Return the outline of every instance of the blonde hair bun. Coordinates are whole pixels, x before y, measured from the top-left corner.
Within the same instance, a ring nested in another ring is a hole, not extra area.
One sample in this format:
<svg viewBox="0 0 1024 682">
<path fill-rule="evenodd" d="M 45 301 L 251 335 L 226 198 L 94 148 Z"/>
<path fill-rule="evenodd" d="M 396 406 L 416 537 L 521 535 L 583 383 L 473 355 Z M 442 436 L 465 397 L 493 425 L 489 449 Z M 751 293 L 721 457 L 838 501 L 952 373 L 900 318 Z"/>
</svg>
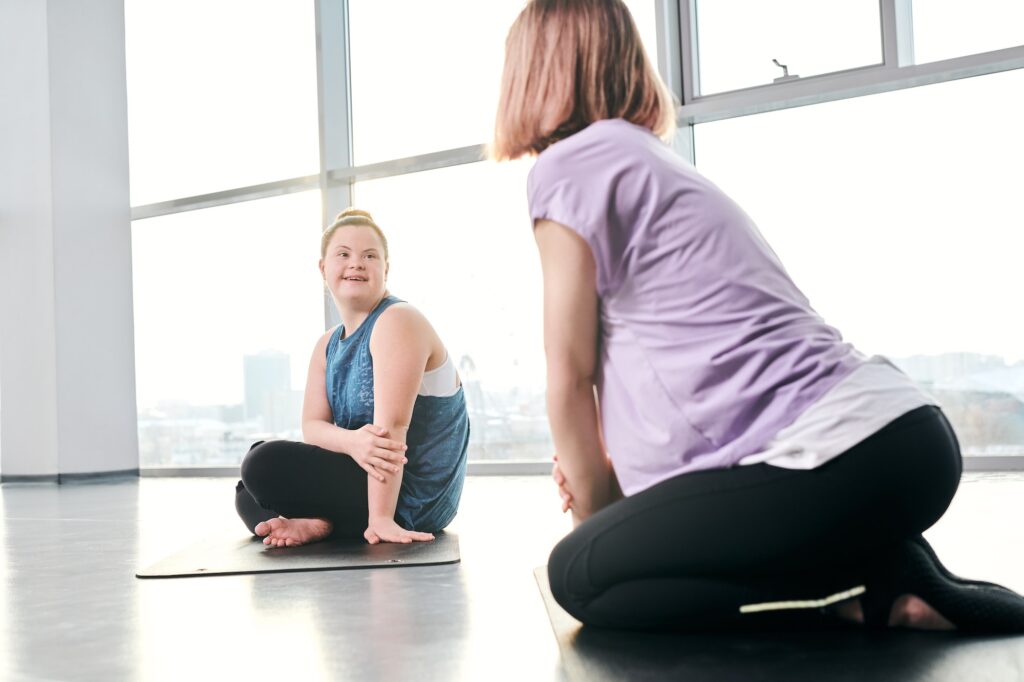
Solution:
<svg viewBox="0 0 1024 682">
<path fill-rule="evenodd" d="M 375 222 L 370 212 L 352 207 L 349 207 L 338 214 L 335 218 L 335 222 L 339 221 L 345 218 L 352 217 L 361 217 L 365 218 L 371 222 Z"/>
<path fill-rule="evenodd" d="M 368 211 L 349 207 L 338 214 L 332 223 L 324 230 L 321 240 L 321 258 L 326 255 L 327 247 L 334 233 L 340 228 L 346 226 L 364 226 L 374 230 L 382 243 L 385 262 L 389 256 L 387 239 L 382 230 L 377 224 Z"/>
</svg>

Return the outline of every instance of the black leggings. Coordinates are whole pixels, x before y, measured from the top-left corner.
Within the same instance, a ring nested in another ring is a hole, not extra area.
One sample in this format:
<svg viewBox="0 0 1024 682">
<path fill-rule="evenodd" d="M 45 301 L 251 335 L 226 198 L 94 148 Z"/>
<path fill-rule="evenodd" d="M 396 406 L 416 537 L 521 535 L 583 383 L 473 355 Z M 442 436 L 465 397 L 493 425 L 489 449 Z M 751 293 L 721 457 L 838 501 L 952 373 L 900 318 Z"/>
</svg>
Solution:
<svg viewBox="0 0 1024 682">
<path fill-rule="evenodd" d="M 367 473 L 350 456 L 300 442 L 277 440 L 254 443 L 241 466 L 241 480 L 236 487 L 236 510 L 251 533 L 259 522 L 280 516 L 299 518 L 327 518 L 333 523 L 332 537 L 361 537 L 368 524 Z"/>
<path fill-rule="evenodd" d="M 825 465 L 811 470 L 790 470 L 762 464 L 683 474 L 615 503 L 593 515 L 562 540 L 551 553 L 548 570 L 553 596 L 569 613 L 588 625 L 630 628 L 693 628 L 741 626 L 763 616 L 741 616 L 741 605 L 821 598 L 862 584 L 866 566 L 887 548 L 927 529 L 944 514 L 958 486 L 962 468 L 959 446 L 952 428 L 940 410 L 927 405 L 907 413 Z"/>
</svg>

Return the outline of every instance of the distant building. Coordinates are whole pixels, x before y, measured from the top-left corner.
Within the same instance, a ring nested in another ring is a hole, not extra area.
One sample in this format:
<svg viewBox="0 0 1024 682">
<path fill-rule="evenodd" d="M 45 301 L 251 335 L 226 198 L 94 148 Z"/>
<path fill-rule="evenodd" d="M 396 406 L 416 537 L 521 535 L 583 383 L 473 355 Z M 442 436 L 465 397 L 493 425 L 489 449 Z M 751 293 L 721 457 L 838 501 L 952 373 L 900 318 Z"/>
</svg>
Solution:
<svg viewBox="0 0 1024 682">
<path fill-rule="evenodd" d="M 916 381 L 928 384 L 953 384 L 971 375 L 988 370 L 1000 370 L 1007 367 L 1003 357 L 962 352 L 954 352 L 935 355 L 916 355 L 904 358 L 893 358 L 894 363 Z"/>
</svg>

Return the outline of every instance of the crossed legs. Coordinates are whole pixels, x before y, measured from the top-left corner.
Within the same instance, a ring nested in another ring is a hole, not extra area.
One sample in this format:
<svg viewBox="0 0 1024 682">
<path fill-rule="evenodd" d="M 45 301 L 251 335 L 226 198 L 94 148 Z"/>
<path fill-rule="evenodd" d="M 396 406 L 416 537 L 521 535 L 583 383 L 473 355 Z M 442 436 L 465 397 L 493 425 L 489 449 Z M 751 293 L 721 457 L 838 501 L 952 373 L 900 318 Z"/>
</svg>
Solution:
<svg viewBox="0 0 1024 682">
<path fill-rule="evenodd" d="M 349 456 L 300 442 L 278 440 L 255 443 L 241 464 L 241 480 L 236 487 L 236 510 L 250 532 L 265 538 L 265 543 L 277 546 L 291 546 L 315 541 L 329 536 L 342 537 L 361 537 L 367 525 L 367 474 Z"/>
</svg>

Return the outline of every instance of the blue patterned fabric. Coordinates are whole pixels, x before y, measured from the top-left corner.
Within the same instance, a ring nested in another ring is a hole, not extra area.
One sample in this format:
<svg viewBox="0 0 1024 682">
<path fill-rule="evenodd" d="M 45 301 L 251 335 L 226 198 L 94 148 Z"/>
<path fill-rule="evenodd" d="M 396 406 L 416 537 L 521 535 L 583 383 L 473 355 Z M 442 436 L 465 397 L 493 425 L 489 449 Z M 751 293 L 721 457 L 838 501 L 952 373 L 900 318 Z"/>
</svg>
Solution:
<svg viewBox="0 0 1024 682">
<path fill-rule="evenodd" d="M 462 387 L 453 396 L 443 397 L 417 395 L 407 436 L 407 457 L 394 520 L 405 529 L 428 532 L 440 531 L 451 522 L 456 514 L 464 482 L 470 426 Z M 343 429 L 356 430 L 373 421 L 374 407 L 373 360 L 370 353 L 370 340 L 373 328 L 381 313 L 401 299 L 387 295 L 351 336 L 345 336 L 343 326 L 339 326 L 331 336 L 327 345 L 326 389 L 335 424 Z"/>
</svg>

